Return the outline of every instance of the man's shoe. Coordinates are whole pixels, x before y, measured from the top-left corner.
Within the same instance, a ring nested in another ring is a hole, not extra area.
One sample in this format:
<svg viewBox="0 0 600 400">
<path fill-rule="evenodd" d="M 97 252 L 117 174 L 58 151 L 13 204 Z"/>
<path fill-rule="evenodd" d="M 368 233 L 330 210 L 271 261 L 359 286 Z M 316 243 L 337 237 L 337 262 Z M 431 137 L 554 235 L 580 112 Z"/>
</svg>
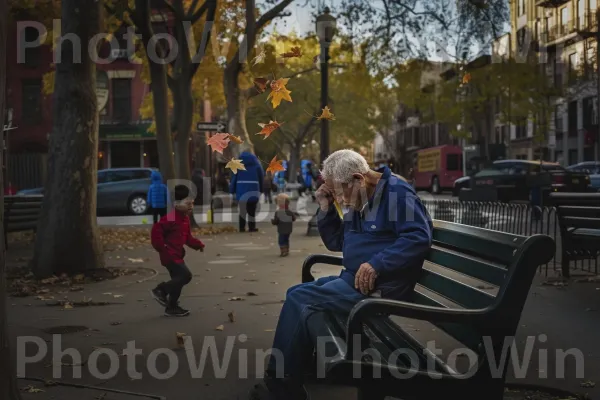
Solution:
<svg viewBox="0 0 600 400">
<path fill-rule="evenodd" d="M 170 307 L 166 308 L 165 312 L 165 316 L 170 317 L 182 317 L 190 315 L 190 311 L 184 309 L 179 306 L 175 306 L 177 307 Z"/>
<path fill-rule="evenodd" d="M 151 290 L 151 294 L 154 299 L 163 307 L 167 307 L 167 296 L 165 292 L 157 287 L 157 288 Z"/>
</svg>

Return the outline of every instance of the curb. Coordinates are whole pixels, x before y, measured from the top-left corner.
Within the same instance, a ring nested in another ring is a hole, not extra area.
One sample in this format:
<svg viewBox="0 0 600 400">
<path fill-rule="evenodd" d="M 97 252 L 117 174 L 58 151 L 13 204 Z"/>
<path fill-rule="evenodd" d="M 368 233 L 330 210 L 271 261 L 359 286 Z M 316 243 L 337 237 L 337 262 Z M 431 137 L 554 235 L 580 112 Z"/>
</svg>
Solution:
<svg viewBox="0 0 600 400">
<path fill-rule="evenodd" d="M 162 396 L 139 393 L 101 387 L 60 382 L 58 381 L 52 381 L 56 386 L 73 387 L 71 388 L 87 389 L 126 395 L 140 397 L 145 397 L 150 399 L 159 400 L 167 400 L 167 398 Z M 44 383 L 48 382 L 48 380 L 39 378 L 31 377 L 17 377 L 18 380 L 39 382 Z"/>
</svg>

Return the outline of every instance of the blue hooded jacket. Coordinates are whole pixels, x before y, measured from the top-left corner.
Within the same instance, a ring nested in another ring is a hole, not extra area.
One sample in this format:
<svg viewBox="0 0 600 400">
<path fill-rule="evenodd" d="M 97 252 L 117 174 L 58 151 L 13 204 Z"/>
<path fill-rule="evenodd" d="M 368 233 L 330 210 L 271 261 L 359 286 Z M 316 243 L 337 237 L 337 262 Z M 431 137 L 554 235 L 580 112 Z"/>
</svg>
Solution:
<svg viewBox="0 0 600 400">
<path fill-rule="evenodd" d="M 429 214 L 411 186 L 402 178 L 392 174 L 389 168 L 385 167 L 381 170 L 383 174 L 378 184 L 374 195 L 362 211 L 349 211 L 342 220 L 333 206 L 325 213 L 319 209 L 318 220 L 318 229 L 325 246 L 329 251 L 342 251 L 344 269 L 339 277 L 355 288 L 355 275 L 363 263 L 369 263 L 379 275 L 374 285 L 384 298 L 403 299 L 412 292 L 421 272 L 424 261 L 432 243 L 433 226 Z"/>
<path fill-rule="evenodd" d="M 240 170 L 235 174 L 233 176 L 230 183 L 230 193 L 235 194 L 237 201 L 241 201 L 258 202 L 262 193 L 264 177 L 265 173 L 257 157 L 249 152 L 245 151 L 240 154 L 240 158 L 245 166 L 245 170 Z"/>
<path fill-rule="evenodd" d="M 147 202 L 149 207 L 156 208 L 167 208 L 168 202 L 168 191 L 167 186 L 163 183 L 161 174 L 157 171 L 152 171 L 151 176 L 151 184 L 148 191 L 147 196 Z"/>
</svg>

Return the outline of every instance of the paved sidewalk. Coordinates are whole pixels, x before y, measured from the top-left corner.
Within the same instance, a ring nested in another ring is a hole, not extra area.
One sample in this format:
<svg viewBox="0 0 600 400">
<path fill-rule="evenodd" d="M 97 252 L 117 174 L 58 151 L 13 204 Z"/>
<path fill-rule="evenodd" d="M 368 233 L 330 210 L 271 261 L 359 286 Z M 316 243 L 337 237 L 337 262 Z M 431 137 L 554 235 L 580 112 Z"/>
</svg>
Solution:
<svg viewBox="0 0 600 400">
<path fill-rule="evenodd" d="M 256 381 L 256 372 L 262 371 L 261 352 L 270 347 L 279 312 L 287 288 L 301 281 L 301 263 L 308 254 L 326 252 L 318 237 L 305 237 L 306 223 L 296 224 L 291 245 L 291 257 L 279 258 L 274 227 L 263 223 L 259 234 L 223 234 L 203 239 L 207 246 L 205 253 L 188 251 L 187 261 L 193 273 L 193 280 L 184 290 L 181 304 L 193 312 L 188 318 L 172 319 L 164 317 L 161 309 L 150 297 L 149 291 L 160 281 L 167 279 L 166 270 L 159 265 L 157 256 L 149 246 L 106 253 L 108 266 L 145 267 L 136 275 L 85 286 L 82 292 L 50 295 L 75 301 L 90 299 L 116 303 L 100 307 L 76 307 L 69 309 L 48 306 L 34 297 L 9 299 L 9 324 L 13 338 L 29 336 L 42 337 L 41 346 L 49 348 L 46 357 L 25 367 L 26 376 L 53 379 L 53 371 L 62 372 L 61 381 L 164 396 L 170 400 L 222 400 L 245 399 L 249 389 Z M 600 399 L 600 388 L 582 388 L 585 381 L 600 382 L 600 348 L 597 337 L 600 330 L 600 283 L 574 283 L 566 287 L 542 286 L 543 279 L 540 275 L 534 285 L 524 311 L 517 340 L 521 352 L 527 336 L 546 335 L 546 342 L 536 341 L 526 381 L 587 393 Z M 557 379 L 553 362 L 558 349 L 566 350 L 579 347 L 584 357 L 584 377 L 577 379 L 573 356 L 567 357 L 564 379 Z M 354 393 L 351 388 L 311 388 L 314 400 L 354 399 Z M 430 326 L 412 321 L 404 321 L 408 329 L 418 329 L 423 338 L 439 337 L 440 333 Z M 67 354 L 60 360 L 51 359 L 67 347 L 81 351 L 82 360 L 72 360 Z M 185 333 L 193 345 L 193 351 L 187 352 L 178 346 L 177 333 Z M 115 377 L 96 378 L 91 372 L 96 366 L 105 375 L 116 362 L 117 368 Z M 121 356 L 131 340 L 142 354 L 134 358 Z M 51 336 L 52 329 L 65 331 L 66 327 L 80 327 L 81 331 L 63 334 L 60 342 Z M 338 274 L 338 267 L 317 266 L 318 276 Z M 105 353 L 95 361 L 88 357 L 98 349 L 117 355 L 112 362 Z M 30 343 L 25 347 L 28 358 L 36 354 L 37 344 Z M 540 349 L 547 349 L 548 365 L 540 364 Z M 37 392 L 26 399 L 48 399 Z M 62 399 L 95 398 L 76 395 Z M 14 340 L 12 349 L 23 353 Z M 149 259 L 141 264 L 130 260 Z M 14 263 L 15 255 L 9 252 L 9 259 Z M 81 378 L 72 376 L 81 369 Z M 198 371 L 198 363 L 206 367 Z M 205 361 L 199 362 L 204 351 Z M 232 323 L 228 313 L 234 313 Z M 545 372 L 550 379 L 542 379 Z M 133 370 L 141 374 L 140 380 Z"/>
</svg>

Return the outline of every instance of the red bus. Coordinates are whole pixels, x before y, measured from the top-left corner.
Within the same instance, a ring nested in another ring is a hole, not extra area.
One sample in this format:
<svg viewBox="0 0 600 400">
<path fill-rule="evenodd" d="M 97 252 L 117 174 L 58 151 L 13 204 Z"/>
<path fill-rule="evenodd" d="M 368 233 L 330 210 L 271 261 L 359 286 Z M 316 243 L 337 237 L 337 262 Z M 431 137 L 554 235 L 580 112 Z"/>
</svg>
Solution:
<svg viewBox="0 0 600 400">
<path fill-rule="evenodd" d="M 414 174 L 415 178 L 415 187 L 418 189 L 425 189 L 437 194 L 446 189 L 452 190 L 455 180 L 463 176 L 462 159 L 463 150 L 460 146 L 445 145 L 424 149 L 417 151 L 417 163 Z"/>
</svg>

